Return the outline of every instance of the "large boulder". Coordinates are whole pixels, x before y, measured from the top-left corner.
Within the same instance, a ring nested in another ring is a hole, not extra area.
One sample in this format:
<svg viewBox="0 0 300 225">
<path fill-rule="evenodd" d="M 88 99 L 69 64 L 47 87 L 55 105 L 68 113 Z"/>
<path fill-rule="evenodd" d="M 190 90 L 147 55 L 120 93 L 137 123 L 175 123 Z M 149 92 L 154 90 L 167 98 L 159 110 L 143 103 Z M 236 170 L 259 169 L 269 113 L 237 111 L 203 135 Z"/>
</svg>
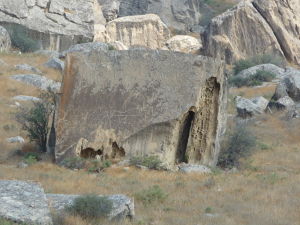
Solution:
<svg viewBox="0 0 300 225">
<path fill-rule="evenodd" d="M 56 159 L 60 163 L 64 158 L 83 155 L 87 153 L 95 156 L 99 154 L 111 159 L 117 155 L 126 157 L 156 155 L 168 167 L 173 167 L 176 163 L 185 162 L 212 166 L 216 164 L 219 151 L 219 140 L 224 131 L 226 119 L 225 113 L 226 103 L 226 87 L 224 75 L 224 64 L 218 60 L 201 56 L 166 51 L 139 49 L 134 49 L 126 51 L 100 50 L 96 51 L 71 53 L 66 58 L 66 68 L 63 82 L 61 99 L 58 110 L 57 125 Z"/>
<path fill-rule="evenodd" d="M 284 110 L 294 111 L 296 107 L 296 105 L 294 101 L 288 96 L 285 96 L 280 98 L 276 101 L 271 101 L 269 104 L 269 106 L 271 109 Z"/>
<path fill-rule="evenodd" d="M 262 114 L 264 111 L 265 107 L 262 107 L 262 104 L 257 104 L 255 103 L 255 99 L 251 100 L 244 98 L 240 96 L 237 96 L 235 99 L 236 103 L 236 107 L 238 116 L 242 118 L 248 118 L 252 117 L 256 115 Z"/>
<path fill-rule="evenodd" d="M 48 208 L 47 200 L 44 192 L 40 185 L 34 183 L 19 181 L 8 181 L 2 180 L 0 183 L 0 218 L 4 218 L 18 223 L 27 224 L 48 225 L 52 225 L 52 220 L 50 216 L 50 212 Z"/>
<path fill-rule="evenodd" d="M 298 27 L 300 19 L 300 9 L 298 0 L 290 0 L 286 1 L 276 0 L 246 0 L 240 2 L 237 6 L 214 18 L 210 24 L 204 35 L 204 54 L 215 57 L 219 57 L 226 60 L 227 63 L 233 63 L 236 59 L 246 58 L 260 54 L 268 53 L 282 56 L 291 61 L 299 64 L 300 49 L 299 31 Z"/>
<path fill-rule="evenodd" d="M 0 26 L 0 52 L 6 52 L 10 50 L 11 46 L 11 41 L 10 36 L 6 29 L 4 27 Z"/>
<path fill-rule="evenodd" d="M 70 1 L 60 0 L 40 0 L 36 1 L 20 0 L 0 0 L 0 23 L 4 26 L 11 32 L 21 32 L 21 27 L 16 25 L 23 25 L 26 29 L 26 34 L 39 43 L 41 48 L 55 50 L 63 50 L 67 48 L 71 45 L 81 41 L 85 41 L 92 40 L 94 35 L 94 26 L 98 24 L 105 24 L 106 21 L 102 14 L 101 6 L 99 4 L 96 0 L 74 0 Z"/>
<path fill-rule="evenodd" d="M 194 37 L 186 35 L 176 35 L 168 40 L 166 43 L 167 46 L 169 50 L 174 51 L 182 52 L 187 53 L 197 53 L 202 48 L 202 44 L 200 40 Z"/>
<path fill-rule="evenodd" d="M 113 42 L 118 41 L 122 42 L 126 46 L 145 46 L 153 49 L 157 49 L 162 48 L 170 37 L 170 33 L 167 27 L 161 20 L 157 15 L 151 14 L 146 15 L 130 16 L 119 18 L 109 22 L 106 26 L 106 42 Z M 95 35 L 94 41 L 103 41 L 103 37 L 101 34 L 99 38 Z"/>
<path fill-rule="evenodd" d="M 111 195 L 106 197 L 111 201 L 112 201 L 112 211 L 108 214 L 108 219 L 112 220 L 122 220 L 126 218 L 126 217 L 131 218 L 135 215 L 134 206 L 134 200 L 124 195 Z M 49 203 L 50 208 L 57 211 L 59 213 L 63 213 L 66 207 L 70 206 L 79 195 L 54 194 L 47 194 L 47 198 Z"/>
</svg>

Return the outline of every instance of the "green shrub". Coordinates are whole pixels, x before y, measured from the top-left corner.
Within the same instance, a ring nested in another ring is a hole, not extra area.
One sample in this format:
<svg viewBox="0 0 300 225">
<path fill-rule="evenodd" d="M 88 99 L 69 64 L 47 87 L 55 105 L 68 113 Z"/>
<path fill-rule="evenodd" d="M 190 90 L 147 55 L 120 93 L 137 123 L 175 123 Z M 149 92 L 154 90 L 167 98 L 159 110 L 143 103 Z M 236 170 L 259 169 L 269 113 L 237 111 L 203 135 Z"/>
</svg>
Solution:
<svg viewBox="0 0 300 225">
<path fill-rule="evenodd" d="M 38 154 L 37 153 L 29 152 L 30 153 L 26 153 L 26 155 L 24 157 L 24 162 L 28 164 L 29 165 L 31 165 L 35 163 L 40 160 L 40 158 Z"/>
<path fill-rule="evenodd" d="M 285 62 L 283 58 L 279 56 L 267 54 L 263 54 L 265 55 L 259 55 L 246 59 L 239 60 L 234 63 L 234 67 L 233 70 L 235 75 L 244 70 L 257 65 L 264 64 L 269 64 L 267 63 L 273 64 L 279 66 L 284 66 L 285 64 Z"/>
<path fill-rule="evenodd" d="M 146 156 L 144 157 L 132 157 L 130 160 L 130 164 L 133 165 L 137 166 L 138 165 L 144 166 L 150 169 L 154 169 L 158 170 L 162 169 L 162 163 L 158 157 L 156 156 Z"/>
<path fill-rule="evenodd" d="M 78 215 L 84 219 L 92 220 L 95 219 L 99 219 L 109 215 L 112 210 L 113 205 L 112 201 L 107 198 L 108 197 L 102 197 L 95 195 L 85 195 L 79 197 L 75 199 L 72 205 L 66 208 L 67 212 L 72 213 L 70 214 Z"/>
<path fill-rule="evenodd" d="M 71 169 L 80 169 L 84 168 L 85 164 L 85 160 L 79 157 L 70 157 L 72 158 L 67 158 L 63 160 L 61 164 L 65 167 Z"/>
<path fill-rule="evenodd" d="M 228 168 L 239 167 L 239 160 L 248 156 L 252 153 L 253 150 L 256 145 L 256 137 L 249 131 L 245 125 L 238 125 L 236 129 L 230 134 L 228 138 L 228 142 L 225 148 L 220 154 L 218 162 L 218 166 L 222 167 L 223 168 Z"/>
<path fill-rule="evenodd" d="M 10 25 L 6 27 L 8 31 L 10 34 L 12 45 L 13 47 L 17 48 L 22 52 L 33 52 L 39 49 L 39 45 L 37 41 L 34 40 L 27 34 L 26 29 L 24 26 L 15 24 L 14 25 Z"/>
<path fill-rule="evenodd" d="M 273 80 L 276 76 L 274 73 L 266 71 L 260 70 L 254 74 L 248 77 L 233 76 L 229 78 L 229 82 L 230 86 L 240 87 L 245 86 L 255 86 L 262 85 L 263 82 L 269 82 Z"/>
<path fill-rule="evenodd" d="M 146 206 L 153 204 L 155 202 L 162 202 L 167 198 L 167 194 L 157 185 L 155 185 L 147 189 L 142 191 L 135 194 L 136 199 L 140 201 Z"/>
<path fill-rule="evenodd" d="M 207 214 L 211 214 L 213 211 L 214 210 L 210 207 L 206 207 L 208 208 L 205 208 L 205 213 Z"/>
<path fill-rule="evenodd" d="M 88 166 L 89 168 L 88 167 L 88 172 L 93 173 L 97 172 L 97 173 L 106 168 L 109 168 L 110 167 L 112 163 L 108 160 L 102 161 L 100 161 L 96 159 L 97 160 L 91 160 L 87 161 Z"/>
</svg>

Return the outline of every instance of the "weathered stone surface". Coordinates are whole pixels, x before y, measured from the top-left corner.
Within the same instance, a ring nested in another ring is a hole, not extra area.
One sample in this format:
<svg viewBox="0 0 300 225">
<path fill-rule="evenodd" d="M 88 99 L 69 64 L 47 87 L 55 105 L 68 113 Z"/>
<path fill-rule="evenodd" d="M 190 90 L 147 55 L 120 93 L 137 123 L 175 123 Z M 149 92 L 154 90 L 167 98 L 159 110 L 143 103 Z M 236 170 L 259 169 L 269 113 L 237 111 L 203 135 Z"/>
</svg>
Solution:
<svg viewBox="0 0 300 225">
<path fill-rule="evenodd" d="M 2 180 L 0 183 L 0 217 L 6 218 L 6 219 L 20 223 L 42 225 L 52 225 L 52 221 L 48 207 L 46 197 L 42 188 L 37 184 L 28 182 L 20 181 L 8 181 Z"/>
<path fill-rule="evenodd" d="M 245 78 L 249 77 L 255 74 L 259 71 L 265 71 L 270 72 L 276 75 L 277 76 L 275 77 L 280 79 L 284 77 L 285 73 L 285 69 L 282 68 L 272 64 L 263 64 L 255 66 L 242 71 L 235 76 L 237 76 Z"/>
<path fill-rule="evenodd" d="M 179 166 L 179 171 L 186 173 L 196 173 L 207 174 L 212 172 L 211 169 L 205 166 L 201 165 L 194 165 L 188 164 L 184 164 Z"/>
<path fill-rule="evenodd" d="M 244 98 L 240 96 L 237 96 L 235 99 L 236 103 L 236 107 L 238 116 L 242 118 L 247 118 L 252 117 L 256 115 L 261 114 L 264 112 L 261 107 L 256 104 L 252 101 L 248 99 Z"/>
<path fill-rule="evenodd" d="M 182 52 L 187 53 L 196 53 L 202 48 L 202 44 L 201 41 L 193 37 L 185 35 L 176 35 L 167 41 L 166 44 L 169 50 L 174 51 Z"/>
<path fill-rule="evenodd" d="M 117 18 L 118 17 L 120 4 L 119 0 L 98 0 L 98 1 L 102 7 L 103 16 L 105 17 L 107 22 L 108 22 Z"/>
<path fill-rule="evenodd" d="M 264 109 L 266 109 L 269 102 L 267 99 L 261 96 L 260 97 L 252 98 L 251 100 L 254 104 L 258 105 L 257 106 L 262 112 L 266 110 Z"/>
<path fill-rule="evenodd" d="M 241 2 L 234 8 L 214 18 L 205 33 L 204 38 L 204 54 L 225 59 L 227 63 L 231 63 L 240 58 L 246 58 L 260 54 L 268 53 L 286 57 L 288 60 L 299 64 L 299 57 L 300 53 L 299 44 L 299 31 L 298 27 L 300 22 L 300 9 L 298 0 L 289 0 L 285 1 L 277 0 L 270 1 L 258 0 L 247 0 Z"/>
<path fill-rule="evenodd" d="M 94 26 L 98 24 L 105 24 L 105 20 L 102 14 L 101 6 L 99 4 L 96 0 L 74 0 L 70 1 L 60 0 L 42 0 L 36 1 L 14 0 L 10 1 L 4 0 L 0 0 L 0 21 L 4 26 L 9 27 L 13 24 L 19 24 L 25 26 L 33 39 L 40 41 L 41 47 L 53 50 L 62 50 L 72 44 L 83 39 L 86 40 L 92 40 L 94 33 Z M 45 40 L 41 41 L 41 36 Z"/>
<path fill-rule="evenodd" d="M 121 220 L 126 218 L 127 217 L 131 218 L 135 215 L 134 206 L 134 200 L 124 195 L 109 195 L 111 196 L 107 196 L 109 200 L 111 200 L 113 204 L 113 208 L 110 214 L 109 215 L 109 219 L 114 219 Z M 75 195 L 55 194 L 47 194 L 47 196 L 49 203 L 50 208 L 51 208 L 61 213 L 62 213 L 65 208 L 65 207 L 70 206 L 73 202 L 75 198 L 79 197 L 79 195 Z"/>
<path fill-rule="evenodd" d="M 116 42 L 111 42 L 108 44 L 114 48 L 114 50 L 128 50 L 128 47 L 123 44 L 123 43 L 119 41 L 114 41 Z"/>
<path fill-rule="evenodd" d="M 0 27 L 0 52 L 6 52 L 10 50 L 11 46 L 11 40 L 9 34 L 5 28 L 1 26 Z"/>
<path fill-rule="evenodd" d="M 19 64 L 14 67 L 19 70 L 28 71 L 40 74 L 42 73 L 40 70 L 30 65 L 26 64 Z"/>
<path fill-rule="evenodd" d="M 83 138 L 88 142 L 81 151 L 87 150 L 102 151 L 104 155 L 112 158 L 119 154 L 129 158 L 135 156 L 156 155 L 163 161 L 166 166 L 172 166 L 176 163 L 186 161 L 195 164 L 216 165 L 219 149 L 219 139 L 224 131 L 226 101 L 226 91 L 224 77 L 224 64 L 217 60 L 201 56 L 165 51 L 136 49 L 125 51 L 93 51 L 85 53 L 75 53 L 69 54 L 66 60 L 66 66 L 62 90 L 62 96 L 58 112 L 57 127 L 56 157 L 58 162 L 67 157 L 78 155 L 75 150 L 81 147 Z"/>
<path fill-rule="evenodd" d="M 20 101 L 40 101 L 41 99 L 36 97 L 30 96 L 29 96 L 20 95 L 18 96 L 13 97 L 13 100 Z"/>
<path fill-rule="evenodd" d="M 18 75 L 14 75 L 10 76 L 11 79 L 19 81 L 27 84 L 32 85 L 43 90 L 47 90 L 49 88 L 53 90 L 53 91 L 57 91 L 60 89 L 61 83 L 59 82 L 54 81 L 42 76 L 34 74 L 20 74 Z"/>
<path fill-rule="evenodd" d="M 187 31 L 191 29 L 195 25 L 199 25 L 201 18 L 201 10 L 204 6 L 203 1 L 199 0 L 120 0 L 119 13 L 120 17 L 132 15 L 140 15 L 147 14 L 151 13 L 156 14 L 160 17 L 167 26 L 177 30 L 183 31 Z"/>
<path fill-rule="evenodd" d="M 101 51 L 106 51 L 110 48 L 109 47 L 106 43 L 96 42 L 93 42 L 89 43 L 77 44 L 72 46 L 67 50 L 62 52 L 60 56 L 62 58 L 64 58 L 68 53 L 79 52 L 85 52 L 87 53 L 94 50 Z"/>
<path fill-rule="evenodd" d="M 47 61 L 44 65 L 45 66 L 49 68 L 56 69 L 62 71 L 64 70 L 64 62 L 61 60 L 57 58 L 51 58 L 51 59 Z"/>
<path fill-rule="evenodd" d="M 134 45 L 141 46 L 145 46 L 154 49 L 162 48 L 170 37 L 170 33 L 167 27 L 161 20 L 157 15 L 151 14 L 146 15 L 130 16 L 119 18 L 109 22 L 106 26 L 106 31 L 108 38 L 107 42 L 121 41 L 125 45 L 129 47 Z M 93 39 L 97 42 L 97 36 Z M 98 40 L 101 41 L 102 37 Z"/>
<path fill-rule="evenodd" d="M 24 138 L 20 137 L 21 136 L 17 136 L 15 137 L 7 138 L 7 142 L 12 143 L 24 143 L 25 142 Z"/>
</svg>

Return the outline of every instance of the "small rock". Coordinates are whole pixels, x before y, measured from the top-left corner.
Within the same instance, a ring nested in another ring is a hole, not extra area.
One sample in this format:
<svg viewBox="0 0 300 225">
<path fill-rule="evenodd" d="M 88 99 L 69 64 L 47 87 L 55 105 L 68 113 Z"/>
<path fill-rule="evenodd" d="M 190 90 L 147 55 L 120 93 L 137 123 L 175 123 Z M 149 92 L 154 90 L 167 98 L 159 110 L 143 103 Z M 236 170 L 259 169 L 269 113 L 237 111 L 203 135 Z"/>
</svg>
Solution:
<svg viewBox="0 0 300 225">
<path fill-rule="evenodd" d="M 57 58 L 52 58 L 43 65 L 49 68 L 56 69 L 62 71 L 64 70 L 64 62 L 61 60 Z"/>
<path fill-rule="evenodd" d="M 19 64 L 14 67 L 19 70 L 28 71 L 40 74 L 42 73 L 40 70 L 34 67 L 27 64 Z"/>
<path fill-rule="evenodd" d="M 179 171 L 186 173 L 192 173 L 192 172 L 204 174 L 210 173 L 212 172 L 211 169 L 203 165 L 199 165 L 185 164 L 181 164 L 183 165 L 179 165 Z"/>
<path fill-rule="evenodd" d="M 19 164 L 18 162 L 17 168 L 27 168 L 28 166 L 28 164 L 24 162 L 20 162 Z"/>
<path fill-rule="evenodd" d="M 24 138 L 20 137 L 21 136 L 17 136 L 15 137 L 7 138 L 7 140 L 6 138 L 7 142 L 12 143 L 24 143 L 25 142 Z"/>
<path fill-rule="evenodd" d="M 140 165 L 136 165 L 136 168 L 138 168 L 142 170 L 149 170 L 149 168 L 145 166 Z"/>
<path fill-rule="evenodd" d="M 30 96 L 18 95 L 20 96 L 16 96 L 12 98 L 15 100 L 20 101 L 40 101 L 41 99 L 36 97 Z"/>
</svg>

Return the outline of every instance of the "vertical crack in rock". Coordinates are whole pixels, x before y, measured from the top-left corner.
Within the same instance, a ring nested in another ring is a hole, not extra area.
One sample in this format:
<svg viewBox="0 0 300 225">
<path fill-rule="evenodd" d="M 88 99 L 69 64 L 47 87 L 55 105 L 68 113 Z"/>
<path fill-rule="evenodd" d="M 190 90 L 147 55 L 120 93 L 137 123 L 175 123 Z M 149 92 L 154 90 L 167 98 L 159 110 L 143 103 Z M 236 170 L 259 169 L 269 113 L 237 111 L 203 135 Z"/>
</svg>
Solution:
<svg viewBox="0 0 300 225">
<path fill-rule="evenodd" d="M 219 99 L 220 89 L 220 85 L 214 77 L 213 77 L 208 79 L 200 97 L 200 103 L 197 111 L 193 120 L 186 152 L 186 156 L 189 163 L 199 163 L 208 164 L 214 149 L 217 130 L 218 120 Z"/>
<path fill-rule="evenodd" d="M 290 55 L 287 51 L 285 47 L 284 48 L 284 44 L 281 40 L 281 39 L 276 31 L 266 17 L 263 12 L 257 4 L 258 3 L 252 2 L 252 4 L 255 9 L 261 16 L 266 22 L 272 31 L 284 55 L 287 60 L 292 61 L 292 59 Z"/>
</svg>

